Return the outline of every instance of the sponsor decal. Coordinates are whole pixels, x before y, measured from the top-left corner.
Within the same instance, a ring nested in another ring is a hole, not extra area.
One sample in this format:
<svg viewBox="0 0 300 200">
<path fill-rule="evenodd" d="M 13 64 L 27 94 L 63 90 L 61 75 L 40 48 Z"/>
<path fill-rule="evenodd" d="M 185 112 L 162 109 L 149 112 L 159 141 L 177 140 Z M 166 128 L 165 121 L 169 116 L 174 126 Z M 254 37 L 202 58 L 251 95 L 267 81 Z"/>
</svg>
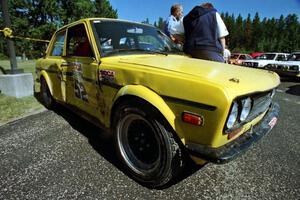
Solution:
<svg viewBox="0 0 300 200">
<path fill-rule="evenodd" d="M 99 80 L 103 82 L 113 83 L 115 78 L 115 71 L 109 70 L 100 70 L 99 73 Z"/>
<path fill-rule="evenodd" d="M 84 101 L 88 102 L 88 96 L 85 88 L 83 84 L 83 80 L 82 71 L 81 63 L 75 62 L 74 62 L 70 64 L 73 68 L 73 72 L 74 88 L 74 92 L 76 97 Z"/>
<path fill-rule="evenodd" d="M 273 128 L 277 122 L 277 117 L 273 117 L 269 123 L 267 124 L 272 128 Z"/>
<path fill-rule="evenodd" d="M 74 62 L 70 65 L 72 66 L 74 71 L 80 71 L 81 73 L 82 70 L 81 63 L 77 62 Z"/>
</svg>

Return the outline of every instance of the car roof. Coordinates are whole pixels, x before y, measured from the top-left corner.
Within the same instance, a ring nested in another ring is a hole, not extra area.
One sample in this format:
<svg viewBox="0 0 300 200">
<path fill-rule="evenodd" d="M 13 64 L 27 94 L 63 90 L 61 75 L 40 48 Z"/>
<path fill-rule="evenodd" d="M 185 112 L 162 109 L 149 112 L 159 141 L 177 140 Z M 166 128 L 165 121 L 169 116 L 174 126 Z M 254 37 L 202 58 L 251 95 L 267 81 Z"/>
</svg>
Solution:
<svg viewBox="0 0 300 200">
<path fill-rule="evenodd" d="M 248 55 L 250 54 L 240 53 L 232 53 L 232 55 Z"/>
<path fill-rule="evenodd" d="M 99 21 L 103 21 L 120 22 L 132 23 L 134 24 L 143 25 L 151 27 L 155 27 L 154 26 L 150 24 L 146 24 L 132 21 L 120 19 L 106 18 L 85 18 L 83 19 L 82 19 L 75 21 L 63 26 L 64 27 L 59 28 L 58 31 L 64 29 L 68 27 L 79 23 L 82 22 Z"/>
<path fill-rule="evenodd" d="M 275 52 L 266 52 L 263 54 L 281 54 L 288 55 L 289 53 Z"/>
</svg>

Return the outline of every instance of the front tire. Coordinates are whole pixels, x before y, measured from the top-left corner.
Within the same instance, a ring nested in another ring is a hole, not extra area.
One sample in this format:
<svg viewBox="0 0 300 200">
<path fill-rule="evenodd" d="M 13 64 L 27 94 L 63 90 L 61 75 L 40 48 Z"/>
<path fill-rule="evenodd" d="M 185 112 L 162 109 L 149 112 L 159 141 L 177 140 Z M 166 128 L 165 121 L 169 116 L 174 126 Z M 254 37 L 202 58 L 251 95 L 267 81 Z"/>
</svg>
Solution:
<svg viewBox="0 0 300 200">
<path fill-rule="evenodd" d="M 174 137 L 172 128 L 170 126 L 157 110 L 149 105 L 140 105 L 141 102 L 137 101 L 123 104 L 117 110 L 116 122 L 115 141 L 118 153 L 128 172 L 134 179 L 143 185 L 152 188 L 162 187 L 171 181 L 178 173 L 184 164 L 183 159 L 182 150 L 180 146 L 176 141 Z"/>
<path fill-rule="evenodd" d="M 41 83 L 40 88 L 41 99 L 43 103 L 46 108 L 51 109 L 53 108 L 54 101 L 45 78 L 42 77 L 41 79 Z"/>
</svg>

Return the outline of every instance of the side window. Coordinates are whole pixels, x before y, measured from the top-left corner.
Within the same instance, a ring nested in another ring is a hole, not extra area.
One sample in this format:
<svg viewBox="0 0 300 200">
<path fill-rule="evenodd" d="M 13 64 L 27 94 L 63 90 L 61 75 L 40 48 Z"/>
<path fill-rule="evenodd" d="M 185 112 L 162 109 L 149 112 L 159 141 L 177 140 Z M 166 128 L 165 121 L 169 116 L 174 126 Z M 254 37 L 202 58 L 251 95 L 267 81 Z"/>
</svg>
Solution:
<svg viewBox="0 0 300 200">
<path fill-rule="evenodd" d="M 244 60 L 246 59 L 245 55 L 240 55 L 239 59 Z"/>
<path fill-rule="evenodd" d="M 88 39 L 87 34 L 85 29 L 84 24 L 79 24 L 68 29 L 67 46 L 67 56 L 71 56 L 88 57 L 93 57 L 93 53 Z"/>
<path fill-rule="evenodd" d="M 286 59 L 285 55 L 278 55 L 276 60 L 279 61 L 285 61 Z"/>
<path fill-rule="evenodd" d="M 247 55 L 246 54 L 246 59 L 249 60 L 253 59 L 252 58 L 251 56 Z"/>
<path fill-rule="evenodd" d="M 50 55 L 53 56 L 62 56 L 63 52 L 63 51 L 65 36 L 66 31 L 64 31 L 57 33 L 56 36 L 52 49 L 52 50 Z"/>
</svg>

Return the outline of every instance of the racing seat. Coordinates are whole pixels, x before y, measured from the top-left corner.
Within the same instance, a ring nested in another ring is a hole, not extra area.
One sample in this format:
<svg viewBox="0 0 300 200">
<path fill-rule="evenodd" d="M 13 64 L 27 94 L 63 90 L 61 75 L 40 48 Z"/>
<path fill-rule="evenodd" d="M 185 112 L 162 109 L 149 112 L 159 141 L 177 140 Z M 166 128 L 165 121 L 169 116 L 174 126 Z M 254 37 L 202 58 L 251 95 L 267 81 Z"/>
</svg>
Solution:
<svg viewBox="0 0 300 200">
<path fill-rule="evenodd" d="M 74 54 L 74 56 L 88 57 L 92 57 L 93 53 L 92 55 L 92 51 L 88 40 L 86 37 L 85 41 L 79 43 L 76 48 Z"/>
</svg>

